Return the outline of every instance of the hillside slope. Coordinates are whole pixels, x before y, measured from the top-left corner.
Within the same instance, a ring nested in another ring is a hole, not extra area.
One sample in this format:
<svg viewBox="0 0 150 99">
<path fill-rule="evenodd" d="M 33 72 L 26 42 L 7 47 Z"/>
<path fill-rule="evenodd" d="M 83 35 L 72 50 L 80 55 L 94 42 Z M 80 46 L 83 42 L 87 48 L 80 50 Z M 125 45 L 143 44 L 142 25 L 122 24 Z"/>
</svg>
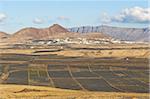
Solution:
<svg viewBox="0 0 150 99">
<path fill-rule="evenodd" d="M 115 27 L 107 26 L 101 25 L 103 26 L 98 26 L 92 27 L 93 26 L 88 26 L 76 27 L 67 29 L 71 32 L 83 33 L 98 32 L 99 32 L 109 35 L 114 38 L 122 40 L 135 41 L 141 41 L 145 42 L 149 41 L 150 29 L 148 28 L 127 28 Z"/>
<path fill-rule="evenodd" d="M 0 39 L 4 39 L 8 37 L 10 35 L 4 32 L 1 32 L 0 30 Z"/>
<path fill-rule="evenodd" d="M 39 29 L 37 28 L 31 28 L 33 27 L 27 28 L 21 29 L 21 30 L 13 34 L 10 38 L 11 41 L 22 41 L 36 39 L 46 39 L 50 38 L 55 35 L 59 35 L 59 33 L 67 33 L 68 31 L 68 30 L 57 24 L 54 24 L 54 25 L 48 28 Z"/>
</svg>

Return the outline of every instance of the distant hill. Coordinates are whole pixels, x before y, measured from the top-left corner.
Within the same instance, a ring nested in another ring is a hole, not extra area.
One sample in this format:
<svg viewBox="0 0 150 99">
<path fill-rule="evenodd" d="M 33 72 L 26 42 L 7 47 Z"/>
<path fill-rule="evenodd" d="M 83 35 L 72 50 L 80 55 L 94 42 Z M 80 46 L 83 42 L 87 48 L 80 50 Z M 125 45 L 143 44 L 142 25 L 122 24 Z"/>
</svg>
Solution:
<svg viewBox="0 0 150 99">
<path fill-rule="evenodd" d="M 71 28 L 67 29 L 63 27 L 58 24 L 55 24 L 47 28 L 32 28 L 34 27 L 26 28 L 22 29 L 15 33 L 9 36 L 9 35 L 3 32 L 0 32 L 0 39 L 8 38 L 7 41 L 12 42 L 22 42 L 30 40 L 37 40 L 35 39 L 41 40 L 55 38 L 64 38 L 68 37 L 77 38 L 88 38 L 86 39 L 102 38 L 109 39 L 114 38 L 122 40 L 133 41 L 139 41 L 146 42 L 150 40 L 149 37 L 150 33 L 150 29 L 148 28 L 122 28 L 118 27 L 102 26 L 95 26 L 97 27 L 87 26 Z M 5 40 L 6 42 L 6 39 Z"/>
<path fill-rule="evenodd" d="M 97 32 L 98 34 L 98 32 L 106 34 L 114 38 L 122 40 L 133 41 L 140 41 L 145 42 L 150 41 L 149 34 L 150 36 L 150 29 L 148 28 L 125 28 L 115 27 L 107 26 L 101 25 L 103 26 L 98 26 L 92 27 L 93 26 L 88 26 L 76 27 L 67 29 L 71 32 L 84 33 Z"/>
<path fill-rule="evenodd" d="M 52 37 L 56 35 L 59 35 L 61 33 L 65 33 L 70 32 L 68 30 L 57 24 L 54 24 L 54 25 L 48 28 L 39 29 L 37 28 L 31 28 L 33 27 L 27 28 L 21 29 L 21 30 L 15 33 L 11 36 L 9 40 L 14 41 L 21 41 L 35 39 L 47 39 Z"/>
<path fill-rule="evenodd" d="M 102 33 L 93 33 L 83 34 L 71 32 L 67 31 L 69 30 L 57 24 L 55 24 L 53 25 L 48 28 L 42 28 L 42 29 L 30 27 L 31 28 L 25 28 L 20 30 L 12 35 L 8 40 L 10 43 L 10 41 L 13 42 L 22 42 L 30 40 L 37 40 L 35 39 L 41 40 L 55 38 L 65 38 L 69 37 L 74 38 L 85 38 L 89 39 L 100 38 L 107 38 L 107 39 L 111 37 Z"/>
<path fill-rule="evenodd" d="M 10 35 L 4 32 L 0 32 L 0 39 L 4 39 L 8 37 Z"/>
</svg>

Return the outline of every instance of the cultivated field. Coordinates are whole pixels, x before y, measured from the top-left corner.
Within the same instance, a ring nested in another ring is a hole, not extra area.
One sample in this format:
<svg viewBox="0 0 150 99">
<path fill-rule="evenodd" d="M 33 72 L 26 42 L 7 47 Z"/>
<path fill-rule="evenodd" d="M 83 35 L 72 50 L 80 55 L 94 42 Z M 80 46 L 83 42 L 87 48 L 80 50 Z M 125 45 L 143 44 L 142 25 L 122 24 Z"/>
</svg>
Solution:
<svg viewBox="0 0 150 99">
<path fill-rule="evenodd" d="M 60 99 L 64 98 L 73 99 L 71 98 L 80 99 L 97 99 L 101 98 L 108 99 L 117 99 L 115 98 L 124 99 L 148 99 L 149 91 L 149 48 L 142 46 L 143 47 L 136 46 L 132 47 L 126 46 L 123 48 L 117 46 L 113 48 L 97 47 L 85 47 L 83 46 L 78 48 L 74 46 L 70 47 L 66 46 L 62 48 L 62 46 L 57 46 L 57 50 L 52 46 L 52 48 L 46 49 L 41 48 L 33 49 L 21 49 L 15 48 L 17 49 L 7 48 L 1 48 L 0 61 L 0 83 L 5 86 L 0 88 L 0 94 L 5 94 L 2 96 L 7 98 L 12 97 L 18 98 L 22 97 L 31 98 L 39 97 Z M 37 87 L 34 87 L 22 86 L 20 85 L 33 85 Z M 9 86 L 19 88 L 15 90 L 17 91 L 11 89 Z M 38 87 L 40 86 L 48 86 L 46 87 Z M 9 95 L 5 93 L 8 91 Z M 16 85 L 10 85 L 14 83 Z M 60 89 L 54 89 L 58 87 Z"/>
<path fill-rule="evenodd" d="M 89 91 L 122 92 L 133 92 L 148 93 L 149 91 L 148 85 L 149 83 L 148 79 L 149 75 L 148 64 L 148 59 L 140 58 L 128 58 L 128 60 L 125 58 L 82 58 L 80 57 L 72 58 L 54 55 L 48 56 L 50 55 L 30 55 L 16 55 L 10 54 L 12 55 L 6 54 L 8 55 L 3 55 L 2 54 L 0 68 L 1 66 L 1 79 L 2 77 L 1 82 L 4 83 L 17 84 L 36 85 L 40 85 L 53 87 L 60 88 L 69 89 L 84 90 Z M 16 61 L 16 63 L 11 63 L 12 61 Z"/>
</svg>

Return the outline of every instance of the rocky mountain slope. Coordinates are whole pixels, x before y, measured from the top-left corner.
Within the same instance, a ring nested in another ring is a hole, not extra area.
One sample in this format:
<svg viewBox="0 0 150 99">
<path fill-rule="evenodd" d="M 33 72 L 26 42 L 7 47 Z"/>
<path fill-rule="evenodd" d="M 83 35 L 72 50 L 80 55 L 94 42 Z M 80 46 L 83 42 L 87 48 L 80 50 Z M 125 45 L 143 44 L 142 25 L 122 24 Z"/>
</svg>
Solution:
<svg viewBox="0 0 150 99">
<path fill-rule="evenodd" d="M 94 26 L 96 27 L 89 26 L 85 26 L 79 27 L 69 28 L 68 30 L 71 32 L 83 33 L 98 32 L 103 33 L 109 35 L 114 38 L 122 40 L 135 41 L 145 41 L 143 42 L 147 41 L 146 42 L 150 40 L 149 36 L 150 34 L 150 29 L 148 28 L 125 28 L 115 27 L 107 26 L 101 25 L 103 26 Z"/>
<path fill-rule="evenodd" d="M 98 38 L 105 39 L 111 39 L 111 37 L 109 35 L 98 32 L 92 32 L 88 33 L 80 34 L 79 35 L 80 38 L 93 39 L 100 39 Z"/>
</svg>

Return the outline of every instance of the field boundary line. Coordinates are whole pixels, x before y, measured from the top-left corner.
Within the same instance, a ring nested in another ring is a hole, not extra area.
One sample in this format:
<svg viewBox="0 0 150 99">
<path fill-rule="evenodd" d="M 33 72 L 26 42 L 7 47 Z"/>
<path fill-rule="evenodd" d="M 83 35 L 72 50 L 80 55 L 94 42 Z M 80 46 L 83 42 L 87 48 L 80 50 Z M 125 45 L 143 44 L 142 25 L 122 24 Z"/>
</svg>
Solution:
<svg viewBox="0 0 150 99">
<path fill-rule="evenodd" d="M 79 85 L 82 90 L 87 91 L 87 89 L 86 89 L 82 86 L 83 85 L 79 83 L 81 82 L 79 82 L 74 78 L 69 65 L 68 67 L 67 65 L 69 73 L 71 77 L 76 83 L 78 85 Z"/>
<path fill-rule="evenodd" d="M 28 68 L 28 85 L 30 85 L 30 68 Z"/>
<path fill-rule="evenodd" d="M 109 80 L 108 82 L 104 77 L 101 76 L 97 73 L 93 72 L 89 65 L 88 66 L 89 71 L 98 76 L 99 76 L 99 79 L 103 79 L 109 86 L 120 91 L 127 92 L 125 90 L 118 88 L 110 83 L 109 84 Z"/>
<path fill-rule="evenodd" d="M 47 76 L 50 80 L 51 85 L 52 83 L 52 87 L 55 87 L 54 83 L 48 72 L 48 66 L 46 66 L 46 68 L 45 72 L 47 73 Z"/>
<path fill-rule="evenodd" d="M 100 77 L 75 77 L 75 79 L 98 79 Z M 61 77 L 55 77 L 52 79 L 71 79 L 72 77 L 71 78 Z"/>
</svg>

